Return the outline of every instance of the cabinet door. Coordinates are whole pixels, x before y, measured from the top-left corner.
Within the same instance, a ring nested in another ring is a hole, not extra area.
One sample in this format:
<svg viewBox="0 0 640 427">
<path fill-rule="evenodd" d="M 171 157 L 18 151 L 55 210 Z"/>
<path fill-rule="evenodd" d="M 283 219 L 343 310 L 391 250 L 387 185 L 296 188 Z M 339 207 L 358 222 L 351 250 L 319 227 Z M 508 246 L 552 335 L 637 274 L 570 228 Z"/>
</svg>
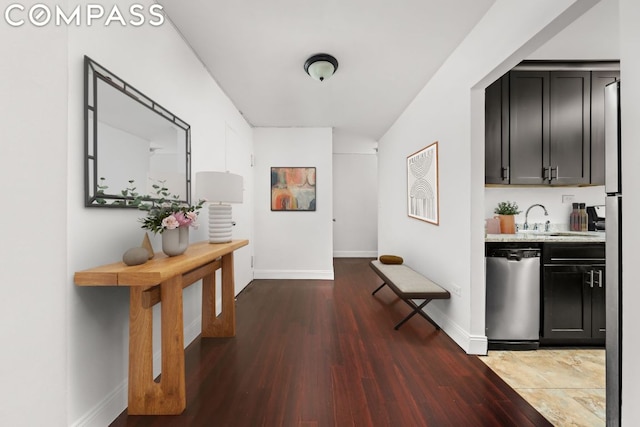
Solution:
<svg viewBox="0 0 640 427">
<path fill-rule="evenodd" d="M 589 71 L 559 71 L 550 73 L 549 88 L 549 163 L 550 183 L 563 185 L 572 184 L 588 184 L 590 180 L 590 109 L 591 75 Z"/>
<path fill-rule="evenodd" d="M 569 265 L 560 266 L 544 266 L 543 293 L 543 339 L 588 339 L 592 336 L 591 325 L 591 289 L 587 282 L 590 277 L 591 266 Z"/>
<path fill-rule="evenodd" d="M 510 76 L 509 96 L 510 126 L 509 136 L 510 142 L 510 184 L 545 184 L 544 170 L 548 165 L 549 135 L 549 110 L 548 106 L 549 88 L 549 72 L 525 71 L 511 71 Z"/>
<path fill-rule="evenodd" d="M 591 183 L 594 184 L 604 185 L 605 179 L 605 175 L 604 170 L 605 166 L 604 159 L 605 154 L 604 137 L 604 87 L 620 78 L 620 71 L 593 71 L 591 81 Z"/>
<path fill-rule="evenodd" d="M 509 126 L 508 107 L 509 103 L 508 94 L 508 86 L 509 84 L 508 75 L 501 78 L 488 87 L 485 92 L 485 184 L 509 184 L 509 137 L 508 132 Z"/>
<path fill-rule="evenodd" d="M 606 294 L 605 271 L 605 267 L 594 267 L 594 281 L 592 291 L 592 297 L 591 301 L 592 307 L 592 337 L 595 339 L 600 339 L 604 340 L 606 336 L 606 314 L 605 298 Z"/>
</svg>

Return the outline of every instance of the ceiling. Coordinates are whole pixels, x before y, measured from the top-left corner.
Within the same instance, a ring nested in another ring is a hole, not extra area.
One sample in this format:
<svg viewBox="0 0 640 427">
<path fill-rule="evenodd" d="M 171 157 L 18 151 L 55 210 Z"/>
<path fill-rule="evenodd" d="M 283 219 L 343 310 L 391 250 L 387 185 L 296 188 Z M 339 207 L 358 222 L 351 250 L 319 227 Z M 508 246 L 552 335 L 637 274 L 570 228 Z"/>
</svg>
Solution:
<svg viewBox="0 0 640 427">
<path fill-rule="evenodd" d="M 439 67 L 490 7 L 495 0 L 330 0 L 320 1 L 298 0 L 196 0 L 170 1 L 160 1 L 167 15 L 200 58 L 214 78 L 251 125 L 258 127 L 329 127 L 377 140 L 388 130 Z M 337 58 L 339 66 L 334 76 L 322 82 L 311 79 L 302 68 L 307 58 L 316 53 L 329 53 Z"/>
</svg>

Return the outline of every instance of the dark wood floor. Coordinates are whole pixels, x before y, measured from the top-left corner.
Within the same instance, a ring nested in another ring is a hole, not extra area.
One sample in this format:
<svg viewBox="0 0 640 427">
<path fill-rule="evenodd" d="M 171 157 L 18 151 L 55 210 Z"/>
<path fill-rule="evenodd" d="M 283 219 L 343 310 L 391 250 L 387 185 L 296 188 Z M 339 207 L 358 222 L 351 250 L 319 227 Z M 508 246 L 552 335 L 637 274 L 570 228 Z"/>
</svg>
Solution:
<svg viewBox="0 0 640 427">
<path fill-rule="evenodd" d="M 416 316 L 396 332 L 392 326 L 411 310 L 386 287 L 374 296 L 370 294 L 381 282 L 369 267 L 367 259 L 335 259 L 335 281 L 277 280 L 256 280 L 239 295 L 237 302 L 237 337 L 227 339 L 196 339 L 186 350 L 187 408 L 181 416 L 127 416 L 125 411 L 111 426 L 308 426 L 385 426 L 402 427 L 425 426 L 550 426 L 544 418 L 476 357 L 467 355 L 442 331 L 437 331 L 423 318 Z"/>
</svg>

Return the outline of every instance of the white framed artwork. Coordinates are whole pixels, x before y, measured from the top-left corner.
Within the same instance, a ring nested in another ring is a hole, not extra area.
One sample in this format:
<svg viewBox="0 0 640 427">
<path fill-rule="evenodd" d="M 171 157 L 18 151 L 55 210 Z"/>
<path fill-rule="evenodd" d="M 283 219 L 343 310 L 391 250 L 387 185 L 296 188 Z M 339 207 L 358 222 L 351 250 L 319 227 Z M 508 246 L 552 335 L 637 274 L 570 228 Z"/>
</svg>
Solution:
<svg viewBox="0 0 640 427">
<path fill-rule="evenodd" d="M 407 157 L 407 202 L 408 216 L 414 218 L 434 224 L 439 226 L 439 196 L 438 163 L 438 142 L 436 141 L 430 145 Z"/>
</svg>

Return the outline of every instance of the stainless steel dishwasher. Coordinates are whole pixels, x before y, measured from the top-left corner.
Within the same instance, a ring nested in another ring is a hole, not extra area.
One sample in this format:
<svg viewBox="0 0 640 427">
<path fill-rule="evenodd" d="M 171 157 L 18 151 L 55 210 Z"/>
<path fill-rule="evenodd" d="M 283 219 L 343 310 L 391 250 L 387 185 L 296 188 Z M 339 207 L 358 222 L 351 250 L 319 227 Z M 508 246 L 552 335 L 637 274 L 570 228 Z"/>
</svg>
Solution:
<svg viewBox="0 0 640 427">
<path fill-rule="evenodd" d="M 540 248 L 508 248 L 488 248 L 486 255 L 486 331 L 489 349 L 537 349 L 539 345 L 540 327 Z"/>
</svg>

